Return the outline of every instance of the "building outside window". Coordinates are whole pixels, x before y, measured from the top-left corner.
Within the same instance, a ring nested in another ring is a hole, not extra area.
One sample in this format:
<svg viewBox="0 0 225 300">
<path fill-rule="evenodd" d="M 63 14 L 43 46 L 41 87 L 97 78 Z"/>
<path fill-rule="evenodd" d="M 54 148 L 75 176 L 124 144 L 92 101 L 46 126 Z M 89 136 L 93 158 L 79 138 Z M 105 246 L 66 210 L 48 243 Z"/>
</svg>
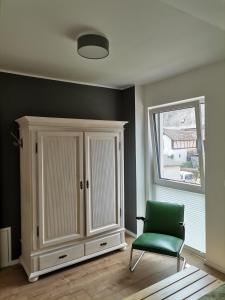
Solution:
<svg viewBox="0 0 225 300">
<path fill-rule="evenodd" d="M 180 104 L 173 104 L 165 106 L 156 107 L 149 110 L 149 115 L 152 140 L 153 158 L 155 179 L 155 183 L 169 187 L 203 193 L 204 189 L 204 136 L 205 128 L 204 119 L 204 99 L 202 96 L 201 98 L 193 99 Z"/>
</svg>

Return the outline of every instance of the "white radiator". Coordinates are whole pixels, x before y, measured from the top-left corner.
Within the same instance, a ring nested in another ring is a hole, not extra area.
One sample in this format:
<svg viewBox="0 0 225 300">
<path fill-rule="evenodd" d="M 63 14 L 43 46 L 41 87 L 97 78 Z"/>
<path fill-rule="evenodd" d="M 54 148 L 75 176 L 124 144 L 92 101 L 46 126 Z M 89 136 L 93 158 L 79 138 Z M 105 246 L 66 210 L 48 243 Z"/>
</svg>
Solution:
<svg viewBox="0 0 225 300">
<path fill-rule="evenodd" d="M 0 229 L 0 268 L 5 267 L 11 264 L 11 228 L 9 227 L 5 228 Z"/>
</svg>

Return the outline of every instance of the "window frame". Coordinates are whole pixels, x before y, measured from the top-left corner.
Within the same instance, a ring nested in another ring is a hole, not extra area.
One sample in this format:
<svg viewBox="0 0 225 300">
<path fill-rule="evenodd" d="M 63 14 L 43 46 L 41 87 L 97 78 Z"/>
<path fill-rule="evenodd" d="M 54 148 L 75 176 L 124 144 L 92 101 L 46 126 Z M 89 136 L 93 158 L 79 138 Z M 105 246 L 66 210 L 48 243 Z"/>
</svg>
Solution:
<svg viewBox="0 0 225 300">
<path fill-rule="evenodd" d="M 205 103 L 204 97 L 200 97 L 191 99 L 180 102 L 171 103 L 154 107 L 148 107 L 148 121 L 150 129 L 149 135 L 151 135 L 150 142 L 150 147 L 152 151 L 153 171 L 154 183 L 163 186 L 180 190 L 184 190 L 192 192 L 204 194 L 205 190 L 205 170 L 204 149 L 204 145 L 202 137 L 201 120 L 201 116 L 200 105 Z M 154 118 L 154 114 L 172 111 L 194 107 L 195 111 L 196 130 L 197 136 L 196 147 L 198 152 L 199 160 L 200 181 L 201 183 L 200 185 L 186 182 L 181 182 L 173 180 L 160 177 L 160 165 L 158 151 L 157 132 Z"/>
</svg>

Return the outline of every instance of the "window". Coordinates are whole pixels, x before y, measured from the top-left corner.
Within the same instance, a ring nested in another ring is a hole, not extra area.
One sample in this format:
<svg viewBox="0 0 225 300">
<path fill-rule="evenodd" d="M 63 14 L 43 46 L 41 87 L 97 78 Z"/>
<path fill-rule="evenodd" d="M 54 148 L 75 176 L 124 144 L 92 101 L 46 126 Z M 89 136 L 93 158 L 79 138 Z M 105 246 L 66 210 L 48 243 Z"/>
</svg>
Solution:
<svg viewBox="0 0 225 300">
<path fill-rule="evenodd" d="M 153 154 L 155 181 L 158 184 L 174 188 L 187 190 L 195 192 L 204 192 L 204 163 L 203 142 L 205 133 L 204 130 L 204 97 L 200 98 L 178 104 L 173 104 L 166 106 L 162 106 L 149 109 L 150 128 L 151 128 Z"/>
</svg>

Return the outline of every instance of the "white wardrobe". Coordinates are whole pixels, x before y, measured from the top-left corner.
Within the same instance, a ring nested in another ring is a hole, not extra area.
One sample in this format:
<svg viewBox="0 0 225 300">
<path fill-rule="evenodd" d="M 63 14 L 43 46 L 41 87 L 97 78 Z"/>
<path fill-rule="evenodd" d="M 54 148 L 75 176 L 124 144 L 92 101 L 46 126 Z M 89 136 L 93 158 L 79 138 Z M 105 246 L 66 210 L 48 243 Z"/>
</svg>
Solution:
<svg viewBox="0 0 225 300">
<path fill-rule="evenodd" d="M 26 116 L 16 120 L 20 128 L 21 148 L 20 152 L 21 180 L 21 232 L 22 254 L 20 260 L 31 282 L 37 280 L 40 275 L 117 249 L 125 249 L 126 245 L 124 234 L 123 159 L 123 128 L 126 122 L 114 121 L 90 120 L 35 117 Z"/>
</svg>

